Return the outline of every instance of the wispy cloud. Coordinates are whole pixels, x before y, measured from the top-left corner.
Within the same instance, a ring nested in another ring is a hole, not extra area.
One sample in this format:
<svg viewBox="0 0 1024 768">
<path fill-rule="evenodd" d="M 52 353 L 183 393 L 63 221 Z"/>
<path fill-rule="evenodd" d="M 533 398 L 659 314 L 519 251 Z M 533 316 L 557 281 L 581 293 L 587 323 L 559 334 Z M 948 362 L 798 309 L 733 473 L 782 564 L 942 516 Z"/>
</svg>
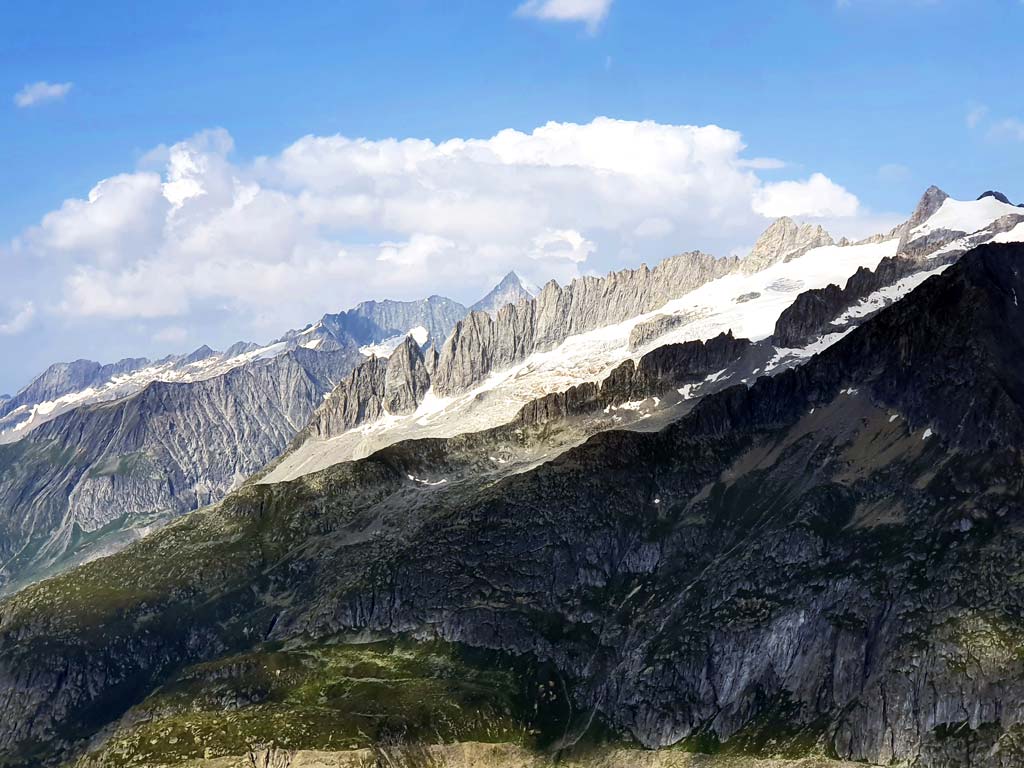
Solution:
<svg viewBox="0 0 1024 768">
<path fill-rule="evenodd" d="M 20 108 L 26 108 L 64 99 L 74 85 L 70 82 L 60 83 L 51 83 L 44 81 L 40 81 L 25 85 L 14 97 L 14 103 Z"/>
<path fill-rule="evenodd" d="M 22 304 L 8 320 L 0 323 L 0 335 L 10 336 L 19 334 L 26 330 L 35 317 L 36 311 L 34 303 L 30 301 Z"/>
<path fill-rule="evenodd" d="M 814 173 L 806 181 L 785 181 L 767 184 L 755 192 L 753 200 L 753 210 L 764 217 L 773 218 L 785 216 L 822 218 L 827 217 L 851 217 L 857 215 L 859 208 L 858 198 L 821 173 Z"/>
<path fill-rule="evenodd" d="M 988 107 L 982 104 L 972 103 L 969 106 L 965 119 L 968 128 L 973 129 L 977 128 L 980 123 L 984 120 L 988 113 Z"/>
<path fill-rule="evenodd" d="M 1024 142 L 1024 121 L 1016 118 L 1005 118 L 992 125 L 988 132 L 989 137 L 995 139 L 1019 141 Z"/>
<path fill-rule="evenodd" d="M 240 338 L 268 334 L 372 296 L 414 297 L 444 290 L 476 291 L 513 266 L 534 282 L 561 281 L 619 265 L 618 255 L 626 251 L 641 259 L 659 259 L 678 244 L 725 253 L 738 242 L 751 243 L 767 224 L 764 217 L 789 216 L 842 220 L 840 234 L 848 234 L 865 213 L 854 195 L 823 174 L 768 183 L 760 172 L 779 173 L 780 160 L 746 157 L 741 133 L 714 125 L 690 126 L 596 118 L 588 124 L 548 123 L 529 132 L 507 129 L 481 139 L 362 139 L 343 136 L 306 136 L 273 155 L 239 163 L 231 159 L 232 141 L 225 131 L 211 131 L 148 154 L 142 168 L 100 180 L 86 196 L 67 200 L 16 239 L 11 252 L 34 270 L 47 269 L 47 280 L 22 281 L 33 293 L 17 294 L 43 311 L 96 323 L 132 324 L 168 346 L 192 337 L 180 330 L 207 325 L 229 313 Z M 27 315 L 8 324 L 20 328 L 32 318 Z"/>
<path fill-rule="evenodd" d="M 584 23 L 590 32 L 594 34 L 608 13 L 614 0 L 527 0 L 515 10 L 517 15 L 535 18 L 548 21 L 577 22 Z"/>
</svg>

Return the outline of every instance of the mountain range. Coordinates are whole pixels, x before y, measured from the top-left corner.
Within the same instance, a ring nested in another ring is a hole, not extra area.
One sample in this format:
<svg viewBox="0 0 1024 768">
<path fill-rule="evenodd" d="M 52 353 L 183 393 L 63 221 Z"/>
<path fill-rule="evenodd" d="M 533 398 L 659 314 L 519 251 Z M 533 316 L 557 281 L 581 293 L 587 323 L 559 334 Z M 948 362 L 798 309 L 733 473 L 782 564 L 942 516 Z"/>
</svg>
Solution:
<svg viewBox="0 0 1024 768">
<path fill-rule="evenodd" d="M 1 406 L 8 442 L 0 447 L 0 549 L 8 595 L 0 604 L 0 765 L 269 767 L 332 766 L 668 766 L 1012 766 L 1024 763 L 1024 472 L 1024 212 L 997 192 L 961 202 L 932 186 L 900 227 L 853 244 L 784 218 L 773 223 L 744 258 L 684 252 L 657 264 L 533 289 L 511 273 L 471 309 L 435 296 L 420 302 L 369 302 L 263 345 L 161 360 L 57 365 Z"/>
<path fill-rule="evenodd" d="M 388 353 L 411 331 L 424 343 L 444 337 L 469 310 L 452 300 L 434 295 L 421 301 L 369 301 L 343 313 L 325 315 L 317 322 L 265 345 L 240 342 L 219 353 L 204 345 L 191 353 L 152 361 L 141 357 L 106 365 L 86 360 L 54 364 L 11 398 L 0 402 L 0 593 L 89 558 L 111 552 L 178 515 L 216 501 L 281 453 L 338 383 L 365 357 Z M 513 273 L 495 291 L 509 292 L 518 279 Z"/>
</svg>

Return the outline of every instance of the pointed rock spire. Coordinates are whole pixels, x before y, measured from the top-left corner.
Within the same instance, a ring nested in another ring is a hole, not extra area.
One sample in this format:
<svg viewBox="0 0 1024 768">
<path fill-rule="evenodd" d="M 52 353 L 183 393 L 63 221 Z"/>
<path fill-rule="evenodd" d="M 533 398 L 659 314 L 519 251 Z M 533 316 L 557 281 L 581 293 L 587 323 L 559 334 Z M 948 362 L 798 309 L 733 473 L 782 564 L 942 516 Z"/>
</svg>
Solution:
<svg viewBox="0 0 1024 768">
<path fill-rule="evenodd" d="M 425 366 L 423 354 L 418 343 L 410 333 L 392 353 L 388 359 L 384 385 L 383 406 L 389 414 L 402 415 L 414 412 L 430 387 L 430 377 Z"/>
<path fill-rule="evenodd" d="M 470 311 L 484 311 L 493 316 L 503 307 L 509 304 L 515 304 L 520 301 L 532 299 L 534 294 L 529 290 L 521 279 L 514 271 L 510 271 L 486 296 L 470 307 Z"/>
<path fill-rule="evenodd" d="M 949 198 L 949 195 L 935 185 L 931 185 L 925 192 L 907 223 L 907 230 L 913 229 L 926 221 L 939 209 L 945 200 Z"/>
</svg>

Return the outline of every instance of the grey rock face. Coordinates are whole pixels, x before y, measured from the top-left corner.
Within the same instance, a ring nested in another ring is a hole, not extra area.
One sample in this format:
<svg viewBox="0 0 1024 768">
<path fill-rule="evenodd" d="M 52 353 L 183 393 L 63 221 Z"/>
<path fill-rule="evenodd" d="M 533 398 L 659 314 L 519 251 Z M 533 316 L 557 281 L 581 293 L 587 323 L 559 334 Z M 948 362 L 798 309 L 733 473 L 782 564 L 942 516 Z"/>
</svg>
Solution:
<svg viewBox="0 0 1024 768">
<path fill-rule="evenodd" d="M 654 340 L 664 335 L 670 331 L 688 324 L 702 317 L 706 312 L 695 311 L 672 315 L 658 315 L 648 320 L 638 323 L 630 334 L 629 345 L 631 350 L 637 350 Z"/>
<path fill-rule="evenodd" d="M 153 383 L 135 395 L 107 403 L 77 408 L 37 427 L 19 442 L 0 446 L 0 588 L 8 589 L 28 579 L 58 570 L 79 559 L 115 550 L 137 536 L 137 530 L 216 501 L 278 454 L 306 423 L 324 397 L 351 367 L 358 352 L 321 353 L 298 349 L 280 356 L 243 365 L 222 376 L 191 383 Z"/>
<path fill-rule="evenodd" d="M 761 235 L 749 255 L 743 260 L 742 269 L 745 273 L 755 273 L 776 263 L 789 261 L 802 255 L 815 248 L 834 244 L 832 237 L 819 225 L 806 224 L 799 227 L 791 218 L 783 217 L 777 220 Z"/>
<path fill-rule="evenodd" d="M 342 383 L 334 389 L 315 413 L 305 432 L 321 438 L 327 438 L 341 433 L 365 421 L 373 420 L 384 414 L 383 404 L 388 366 L 388 360 L 372 357 L 359 364 Z"/>
<path fill-rule="evenodd" d="M 395 336 L 403 335 L 413 328 L 421 326 L 428 331 L 430 339 L 435 341 L 446 338 L 451 332 L 456 322 L 464 317 L 468 311 L 464 306 L 450 299 L 436 295 L 422 300 L 405 302 L 389 300 L 364 302 L 345 312 L 324 316 L 319 324 L 340 343 L 348 337 L 360 345 L 376 343 Z"/>
<path fill-rule="evenodd" d="M 907 223 L 908 227 L 912 229 L 923 223 L 938 211 L 949 195 L 935 185 L 931 185 L 925 192 Z"/>
<path fill-rule="evenodd" d="M 695 341 L 661 346 L 642 356 L 636 364 L 629 359 L 614 369 L 603 382 L 587 382 L 570 388 L 563 392 L 551 393 L 524 406 L 513 423 L 520 427 L 534 427 L 630 402 L 658 396 L 671 389 L 703 380 L 709 374 L 720 371 L 741 358 L 751 345 L 748 339 L 735 339 L 730 331 L 705 342 Z"/>
<path fill-rule="evenodd" d="M 494 316 L 504 306 L 510 304 L 514 305 L 522 301 L 530 301 L 534 296 L 524 285 L 522 281 L 513 270 L 507 274 L 485 297 L 471 306 L 469 311 L 482 311 Z"/>
<path fill-rule="evenodd" d="M 553 281 L 548 283 L 534 300 L 504 305 L 495 317 L 477 310 L 458 322 L 439 350 L 433 346 L 420 365 L 410 364 L 407 351 L 392 358 L 400 368 L 394 375 L 394 381 L 406 381 L 411 370 L 422 378 L 409 392 L 425 384 L 441 397 L 468 391 L 492 373 L 520 362 L 533 352 L 551 349 L 571 335 L 621 321 L 664 305 L 666 302 L 736 268 L 738 259 L 719 259 L 696 251 L 668 259 L 651 270 L 646 267 L 609 274 L 606 278 L 584 277 L 563 288 Z M 385 404 L 384 381 L 389 378 L 388 364 L 378 361 L 364 364 L 325 401 L 300 439 L 310 436 L 328 439 L 386 412 L 397 413 Z M 415 408 L 423 395 L 418 394 L 392 401 L 403 413 Z"/>
<path fill-rule="evenodd" d="M 465 391 L 481 381 L 492 371 L 512 366 L 534 352 L 550 350 L 570 336 L 619 322 L 662 306 L 669 301 L 735 269 L 738 263 L 736 259 L 719 259 L 697 251 L 666 259 L 652 270 L 645 265 L 638 269 L 611 273 L 606 278 L 585 277 L 575 280 L 564 288 L 553 282 L 548 283 L 533 301 L 504 306 L 493 319 L 485 313 L 474 313 L 458 324 L 441 348 L 432 378 L 435 391 L 442 396 Z"/>
<path fill-rule="evenodd" d="M 922 224 L 937 212 L 949 195 L 936 186 L 932 185 L 926 191 L 918 203 L 910 219 L 901 226 L 902 234 L 905 239 L 909 232 Z M 901 240 L 901 251 L 903 244 Z"/>
<path fill-rule="evenodd" d="M 423 356 L 417 342 L 408 335 L 389 357 L 385 377 L 383 407 L 388 413 L 401 415 L 414 412 L 430 387 L 430 378 L 425 366 Z"/>
</svg>

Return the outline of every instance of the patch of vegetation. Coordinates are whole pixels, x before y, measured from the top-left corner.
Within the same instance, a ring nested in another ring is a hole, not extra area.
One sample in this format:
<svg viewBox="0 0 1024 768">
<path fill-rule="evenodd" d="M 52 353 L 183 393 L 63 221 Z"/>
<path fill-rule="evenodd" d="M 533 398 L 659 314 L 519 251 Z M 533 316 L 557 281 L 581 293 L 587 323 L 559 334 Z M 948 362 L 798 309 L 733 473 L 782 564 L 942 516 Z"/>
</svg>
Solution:
<svg viewBox="0 0 1024 768">
<path fill-rule="evenodd" d="M 823 740 L 827 730 L 827 722 L 823 719 L 808 720 L 801 716 L 801 706 L 783 694 L 766 704 L 761 715 L 741 730 L 723 741 L 710 727 L 701 728 L 676 744 L 671 749 L 682 751 L 737 758 L 748 757 L 796 760 L 812 757 L 834 757 L 826 755 Z"/>
<path fill-rule="evenodd" d="M 290 749 L 344 750 L 401 745 L 469 741 L 533 745 L 540 733 L 534 726 L 536 681 L 525 684 L 514 664 L 493 655 L 485 666 L 479 652 L 468 653 L 456 646 L 438 642 L 418 644 L 400 639 L 367 644 L 313 644 L 297 647 L 269 646 L 190 667 L 131 711 L 125 721 L 135 724 L 122 727 L 100 751 L 82 760 L 105 766 L 172 765 L 199 758 L 246 754 L 251 748 L 269 745 Z"/>
</svg>

